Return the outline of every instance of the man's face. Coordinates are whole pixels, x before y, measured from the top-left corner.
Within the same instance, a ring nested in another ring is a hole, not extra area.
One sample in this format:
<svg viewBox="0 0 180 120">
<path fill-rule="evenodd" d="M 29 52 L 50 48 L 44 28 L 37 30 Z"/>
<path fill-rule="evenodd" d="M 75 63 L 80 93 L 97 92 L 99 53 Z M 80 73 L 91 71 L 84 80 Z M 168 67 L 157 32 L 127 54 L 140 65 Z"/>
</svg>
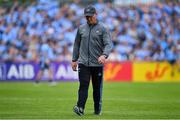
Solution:
<svg viewBox="0 0 180 120">
<path fill-rule="evenodd" d="M 86 16 L 86 19 L 89 24 L 96 24 L 97 20 L 96 22 L 96 14 L 92 15 L 94 16 Z"/>
</svg>

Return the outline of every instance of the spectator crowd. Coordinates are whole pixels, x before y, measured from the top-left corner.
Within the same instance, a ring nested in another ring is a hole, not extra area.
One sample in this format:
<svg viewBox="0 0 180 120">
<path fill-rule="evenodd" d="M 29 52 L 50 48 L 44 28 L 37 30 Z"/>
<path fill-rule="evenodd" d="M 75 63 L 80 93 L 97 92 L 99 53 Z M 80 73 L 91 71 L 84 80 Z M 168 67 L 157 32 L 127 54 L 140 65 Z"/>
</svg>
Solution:
<svg viewBox="0 0 180 120">
<path fill-rule="evenodd" d="M 71 3 L 61 5 L 58 1 L 52 0 L 42 0 L 32 3 L 27 6 L 18 5 L 20 4 L 16 1 L 13 6 L 9 8 L 0 8 L 0 60 L 25 61 L 38 61 L 43 55 L 53 61 L 71 61 L 72 48 L 77 29 L 78 26 L 86 22 L 83 15 L 84 6 L 81 4 L 80 0 L 75 0 Z M 179 32 L 180 28 L 180 3 L 175 2 L 148 4 L 142 4 L 126 6 L 117 6 L 109 2 L 105 3 L 100 0 L 94 5 L 98 13 L 98 20 L 103 22 L 111 32 L 113 40 L 114 46 L 113 50 L 109 57 L 109 60 L 114 61 L 124 61 L 128 60 L 145 61 L 166 61 L 180 60 L 180 36 Z"/>
</svg>

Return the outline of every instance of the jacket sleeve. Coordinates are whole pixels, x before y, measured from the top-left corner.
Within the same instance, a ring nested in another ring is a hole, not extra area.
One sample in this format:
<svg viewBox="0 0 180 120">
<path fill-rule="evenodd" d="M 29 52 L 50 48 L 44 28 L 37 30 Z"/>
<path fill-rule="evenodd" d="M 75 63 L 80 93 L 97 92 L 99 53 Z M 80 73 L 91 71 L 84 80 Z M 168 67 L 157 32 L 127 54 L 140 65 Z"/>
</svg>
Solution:
<svg viewBox="0 0 180 120">
<path fill-rule="evenodd" d="M 79 56 L 79 51 L 81 38 L 80 35 L 79 30 L 78 28 L 77 33 L 75 38 L 74 47 L 73 45 L 73 50 L 72 61 L 75 62 L 78 60 Z"/>
<path fill-rule="evenodd" d="M 104 28 L 103 37 L 103 45 L 104 43 L 103 55 L 107 56 L 105 57 L 107 58 L 112 50 L 113 45 L 112 42 L 111 34 L 110 34 L 109 30 L 106 29 L 108 28 Z"/>
</svg>

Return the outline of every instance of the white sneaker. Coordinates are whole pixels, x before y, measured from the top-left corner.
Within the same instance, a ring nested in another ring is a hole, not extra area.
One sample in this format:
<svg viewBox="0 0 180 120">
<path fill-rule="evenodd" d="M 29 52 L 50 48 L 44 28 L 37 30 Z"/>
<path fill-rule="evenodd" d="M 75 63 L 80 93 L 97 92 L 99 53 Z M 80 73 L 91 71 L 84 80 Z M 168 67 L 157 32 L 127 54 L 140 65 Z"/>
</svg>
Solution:
<svg viewBox="0 0 180 120">
<path fill-rule="evenodd" d="M 56 86 L 57 84 L 57 83 L 53 81 L 54 82 L 50 82 L 49 85 L 52 86 Z"/>
</svg>

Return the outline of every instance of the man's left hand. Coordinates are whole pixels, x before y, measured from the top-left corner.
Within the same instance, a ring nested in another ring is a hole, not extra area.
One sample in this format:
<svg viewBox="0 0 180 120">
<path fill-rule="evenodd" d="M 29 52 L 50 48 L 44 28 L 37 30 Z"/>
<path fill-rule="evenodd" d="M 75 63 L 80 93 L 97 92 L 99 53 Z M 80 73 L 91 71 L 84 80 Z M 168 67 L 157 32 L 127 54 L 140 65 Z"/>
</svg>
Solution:
<svg viewBox="0 0 180 120">
<path fill-rule="evenodd" d="M 105 64 L 106 60 L 106 56 L 105 55 L 101 55 L 98 59 L 98 62 L 101 64 Z"/>
</svg>

